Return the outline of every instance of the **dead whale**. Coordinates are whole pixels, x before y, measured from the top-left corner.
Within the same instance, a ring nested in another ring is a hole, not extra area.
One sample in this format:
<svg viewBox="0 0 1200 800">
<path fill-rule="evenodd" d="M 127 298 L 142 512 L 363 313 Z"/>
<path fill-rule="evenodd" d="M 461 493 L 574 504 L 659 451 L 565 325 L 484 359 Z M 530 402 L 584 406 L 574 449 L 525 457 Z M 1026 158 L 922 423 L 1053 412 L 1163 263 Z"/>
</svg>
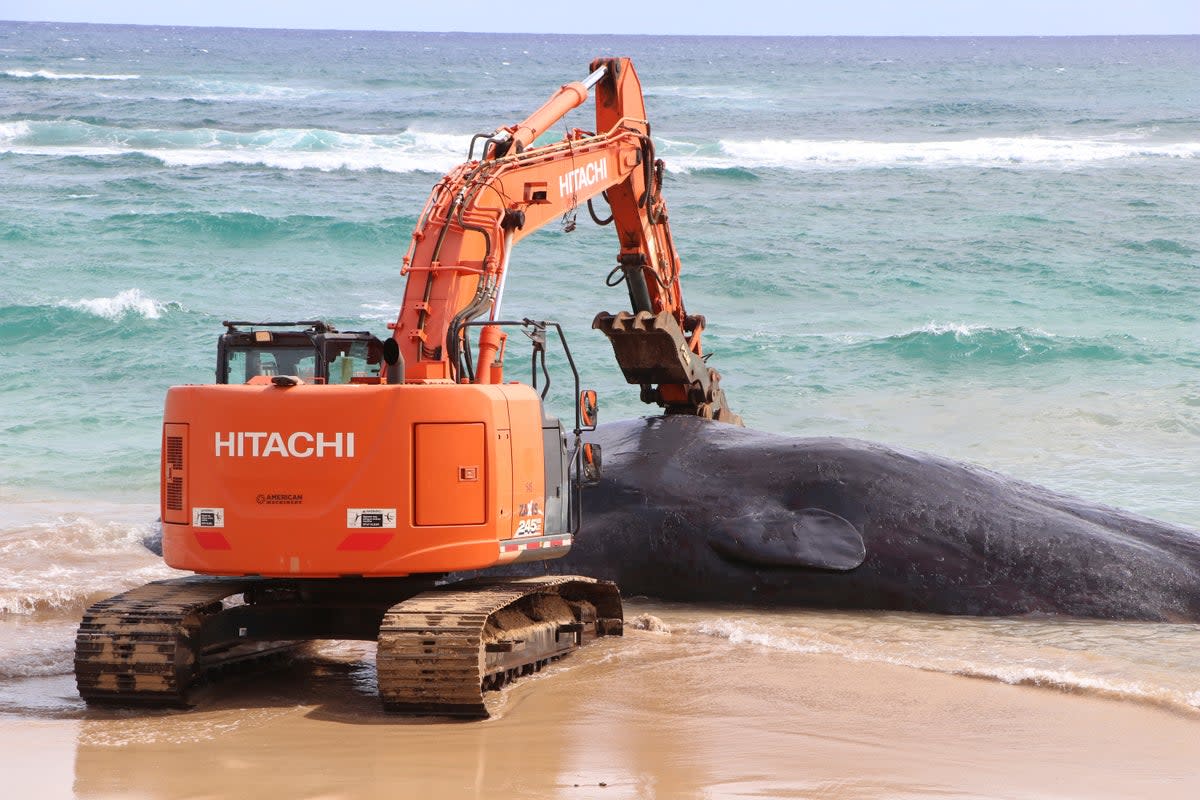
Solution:
<svg viewBox="0 0 1200 800">
<path fill-rule="evenodd" d="M 1176 621 L 1200 621 L 1200 532 L 1073 498 L 953 460 L 851 439 L 787 437 L 708 422 L 676 415 L 603 424 L 590 438 L 603 446 L 603 477 L 583 492 L 583 526 L 568 556 L 531 567 L 558 573 L 578 573 L 616 581 L 625 594 L 678 600 L 983 615 L 1055 614 L 1094 618 Z"/>
</svg>

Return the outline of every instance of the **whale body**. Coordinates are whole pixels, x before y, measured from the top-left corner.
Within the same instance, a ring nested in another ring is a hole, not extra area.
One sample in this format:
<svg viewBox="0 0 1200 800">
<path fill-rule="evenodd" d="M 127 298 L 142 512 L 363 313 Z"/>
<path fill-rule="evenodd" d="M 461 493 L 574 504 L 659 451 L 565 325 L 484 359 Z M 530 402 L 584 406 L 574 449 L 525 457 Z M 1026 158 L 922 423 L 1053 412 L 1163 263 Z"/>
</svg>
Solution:
<svg viewBox="0 0 1200 800">
<path fill-rule="evenodd" d="M 525 566 L 522 572 L 577 573 L 615 581 L 625 595 L 644 595 L 668 600 L 849 609 L 887 609 L 947 614 L 998 615 L 1050 614 L 1094 618 L 1181 621 L 1200 621 L 1200 532 L 1061 494 L 954 460 L 852 439 L 785 437 L 681 415 L 621 421 L 600 426 L 589 438 L 602 446 L 603 468 L 600 483 L 583 489 L 583 522 L 572 549 L 564 558 Z"/>
</svg>

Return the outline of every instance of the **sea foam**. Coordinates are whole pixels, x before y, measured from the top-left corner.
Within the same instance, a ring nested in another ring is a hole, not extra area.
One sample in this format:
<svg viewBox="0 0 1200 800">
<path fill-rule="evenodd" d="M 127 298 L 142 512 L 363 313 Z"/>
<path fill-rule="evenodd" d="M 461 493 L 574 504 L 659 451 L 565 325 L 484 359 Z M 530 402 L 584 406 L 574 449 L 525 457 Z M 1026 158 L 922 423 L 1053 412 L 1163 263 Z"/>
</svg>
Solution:
<svg viewBox="0 0 1200 800">
<path fill-rule="evenodd" d="M 143 295 L 140 289 L 135 288 L 122 291 L 111 297 L 59 301 L 58 306 L 77 309 L 115 322 L 129 315 L 139 316 L 148 319 L 158 319 L 170 306 Z"/>
<path fill-rule="evenodd" d="M 7 615 L 74 614 L 95 600 L 153 580 L 178 574 L 149 552 L 141 542 L 155 530 L 152 507 L 117 507 L 93 502 L 93 510 L 71 510 L 63 503 L 8 503 L 0 527 L 0 619 Z"/>
<path fill-rule="evenodd" d="M 56 80 L 84 80 L 107 81 L 123 81 L 136 80 L 142 78 L 137 74 L 99 74 L 77 73 L 58 73 L 48 70 L 42 69 L 33 71 L 21 70 L 7 70 L 2 73 L 10 78 L 27 79 Z"/>
<path fill-rule="evenodd" d="M 367 134 L 315 128 L 272 128 L 255 131 L 237 131 L 214 128 L 184 129 L 127 129 L 73 120 L 19 120 L 0 124 L 0 151 L 37 155 L 94 157 L 137 153 L 173 166 L 203 166 L 223 164 L 262 165 L 279 169 L 299 169 L 444 173 L 466 159 L 470 135 L 409 130 L 385 134 Z M 710 144 L 663 138 L 661 151 L 670 168 L 683 172 L 702 170 L 831 170 L 976 167 L 1065 169 L 1090 165 L 1200 158 L 1200 142 L 1156 142 L 1125 139 L 1059 139 L 1033 136 L 914 142 L 797 139 L 725 140 Z"/>
<path fill-rule="evenodd" d="M 1114 665 L 1097 663 L 1087 650 L 1073 652 L 1072 647 L 1046 648 L 1042 642 L 1055 621 L 1030 622 L 1028 632 L 1012 629 L 1022 622 L 1013 620 L 960 620 L 961 632 L 928 629 L 925 620 L 909 628 L 904 639 L 896 637 L 884 627 L 869 630 L 870 618 L 860 621 L 864 628 L 855 635 L 814 628 L 778 626 L 746 620 L 718 618 L 676 628 L 676 633 L 688 632 L 730 641 L 733 645 L 757 647 L 800 654 L 828 655 L 858 662 L 880 663 L 927 671 L 1122 700 L 1129 700 L 1191 713 L 1200 712 L 1200 690 L 1193 684 L 1180 685 L 1174 676 L 1140 664 L 1135 671 L 1127 663 L 1114 674 L 1104 674 Z M 1061 623 L 1066 631 L 1089 623 L 1073 620 Z M 1165 643 L 1180 637 L 1179 631 L 1161 634 Z M 1153 632 L 1138 631 L 1146 642 L 1153 639 Z M 1145 679 L 1130 679 L 1129 673 L 1143 671 Z M 980 636 L 979 629 L 998 628 L 989 635 Z M 1094 622 L 1101 629 L 1110 623 Z"/>
<path fill-rule="evenodd" d="M 126 129 L 74 120 L 54 121 L 20 120 L 0 124 L 0 152 L 59 157 L 73 156 L 94 157 L 135 154 L 151 157 L 171 166 L 207 166 L 225 164 L 261 165 L 284 170 L 378 170 L 401 173 L 423 171 L 442 174 L 465 159 L 470 139 L 468 135 L 406 130 L 391 134 L 364 134 L 314 128 L 275 128 L 252 131 L 235 131 L 212 128 L 186 129 Z"/>
<path fill-rule="evenodd" d="M 1095 139 L 1058 139 L 1032 136 L 982 138 L 954 141 L 893 142 L 858 140 L 829 141 L 806 139 L 720 140 L 720 155 L 680 155 L 667 163 L 682 170 L 705 169 L 725 169 L 733 167 L 779 169 L 837 169 L 941 167 L 1043 167 L 1060 168 L 1126 160 L 1179 159 L 1200 158 L 1200 142 L 1159 143 Z"/>
</svg>

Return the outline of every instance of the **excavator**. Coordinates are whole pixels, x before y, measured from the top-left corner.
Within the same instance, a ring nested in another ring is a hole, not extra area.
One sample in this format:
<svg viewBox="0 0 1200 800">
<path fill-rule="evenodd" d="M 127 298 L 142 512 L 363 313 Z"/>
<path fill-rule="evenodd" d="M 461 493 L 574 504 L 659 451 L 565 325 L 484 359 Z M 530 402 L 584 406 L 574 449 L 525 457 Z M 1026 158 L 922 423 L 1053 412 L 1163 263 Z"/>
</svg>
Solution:
<svg viewBox="0 0 1200 800">
<path fill-rule="evenodd" d="M 602 454 L 581 435 L 595 426 L 598 401 L 594 390 L 580 390 L 578 372 L 557 322 L 503 319 L 501 308 L 513 245 L 555 219 L 571 220 L 583 202 L 596 223 L 614 225 L 621 249 L 606 284 L 625 284 L 632 310 L 597 314 L 591 326 L 608 336 L 625 379 L 667 414 L 688 414 L 739 425 L 702 346 L 705 318 L 684 312 L 679 264 L 662 195 L 664 163 L 656 158 L 638 75 L 626 57 L 594 60 L 585 81 L 567 83 L 525 121 L 472 137 L 467 160 L 437 182 L 418 219 L 401 271 L 406 278 L 403 302 L 387 337 L 337 329 L 323 321 L 275 322 L 228 321 L 218 341 L 215 383 L 170 387 L 165 398 L 161 467 L 162 552 L 167 565 L 196 574 L 147 584 L 88 607 L 76 635 L 75 672 L 79 694 L 90 704 L 188 706 L 190 691 L 222 672 L 275 660 L 310 640 L 376 640 L 378 691 L 385 709 L 406 714 L 487 717 L 484 693 L 539 669 L 597 637 L 622 633 L 620 591 L 611 583 L 578 576 L 446 580 L 450 574 L 563 557 L 581 528 L 580 486 L 598 476 Z M 574 424 L 570 429 L 545 409 L 550 382 L 545 352 L 554 338 L 574 377 Z M 539 144 L 538 139 L 595 91 L 596 132 L 570 128 L 561 141 Z M 505 380 L 505 357 L 510 333 L 521 333 L 531 349 L 529 379 Z M 602 219 L 592 201 L 606 199 L 611 213 Z"/>
</svg>

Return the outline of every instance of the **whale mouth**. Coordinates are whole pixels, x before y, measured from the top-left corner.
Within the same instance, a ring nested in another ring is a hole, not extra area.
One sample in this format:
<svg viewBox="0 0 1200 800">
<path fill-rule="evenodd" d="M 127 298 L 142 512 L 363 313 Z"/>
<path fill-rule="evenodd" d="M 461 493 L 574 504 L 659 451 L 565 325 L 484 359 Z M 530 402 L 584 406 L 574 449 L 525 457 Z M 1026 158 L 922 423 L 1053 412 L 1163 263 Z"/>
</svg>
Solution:
<svg viewBox="0 0 1200 800">
<path fill-rule="evenodd" d="M 799 511 L 771 511 L 724 519 L 720 525 L 720 535 L 709 536 L 708 545 L 724 560 L 754 568 L 786 568 L 844 572 L 856 569 L 866 558 L 865 543 L 860 532 L 847 519 L 823 509 L 807 508 Z"/>
</svg>

